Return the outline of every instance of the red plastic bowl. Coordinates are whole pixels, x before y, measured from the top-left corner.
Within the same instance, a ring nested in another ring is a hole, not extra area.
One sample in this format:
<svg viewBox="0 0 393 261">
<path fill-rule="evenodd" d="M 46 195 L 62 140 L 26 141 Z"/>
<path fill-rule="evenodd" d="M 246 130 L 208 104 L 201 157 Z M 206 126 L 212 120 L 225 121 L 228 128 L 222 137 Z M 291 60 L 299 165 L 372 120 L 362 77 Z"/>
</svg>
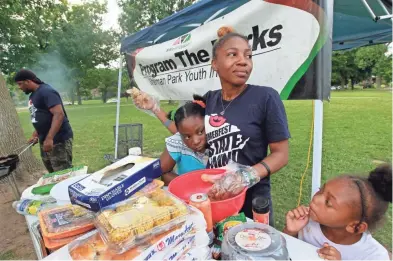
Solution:
<svg viewBox="0 0 393 261">
<path fill-rule="evenodd" d="M 214 175 L 221 174 L 226 171 L 222 169 L 204 169 L 187 173 L 180 176 L 171 181 L 168 187 L 169 192 L 170 192 L 187 203 L 189 203 L 190 196 L 196 193 L 207 193 L 211 187 L 213 183 L 205 182 L 201 179 L 201 175 L 204 174 Z M 234 215 L 238 213 L 242 207 L 244 203 L 247 189 L 244 189 L 240 194 L 232 198 L 220 201 L 211 202 L 212 213 L 213 223 L 216 223 L 230 216 Z"/>
</svg>

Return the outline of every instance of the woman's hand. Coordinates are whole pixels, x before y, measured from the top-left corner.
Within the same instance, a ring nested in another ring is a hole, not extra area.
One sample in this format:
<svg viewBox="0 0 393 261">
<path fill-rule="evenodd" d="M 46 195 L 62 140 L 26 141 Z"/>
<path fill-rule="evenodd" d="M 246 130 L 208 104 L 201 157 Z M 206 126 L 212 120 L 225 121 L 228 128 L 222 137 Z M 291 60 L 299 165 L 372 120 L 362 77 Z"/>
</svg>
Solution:
<svg viewBox="0 0 393 261">
<path fill-rule="evenodd" d="M 255 169 L 251 167 L 242 165 L 235 163 L 231 163 L 226 166 L 227 171 L 218 179 L 216 178 L 221 175 L 202 175 L 202 180 L 209 182 L 214 182 L 214 184 L 208 193 L 209 198 L 214 201 L 223 200 L 234 197 L 242 192 L 246 187 L 250 187 L 257 183 L 260 179 Z"/>
<path fill-rule="evenodd" d="M 323 248 L 322 248 L 316 251 L 321 259 L 322 258 L 325 260 L 341 260 L 341 253 L 335 248 L 327 243 L 324 243 Z"/>
<path fill-rule="evenodd" d="M 309 207 L 301 206 L 299 206 L 299 207 L 288 212 L 286 216 L 286 225 L 283 232 L 289 235 L 294 236 L 296 237 L 299 231 L 303 229 L 307 224 L 309 220 Z"/>
</svg>

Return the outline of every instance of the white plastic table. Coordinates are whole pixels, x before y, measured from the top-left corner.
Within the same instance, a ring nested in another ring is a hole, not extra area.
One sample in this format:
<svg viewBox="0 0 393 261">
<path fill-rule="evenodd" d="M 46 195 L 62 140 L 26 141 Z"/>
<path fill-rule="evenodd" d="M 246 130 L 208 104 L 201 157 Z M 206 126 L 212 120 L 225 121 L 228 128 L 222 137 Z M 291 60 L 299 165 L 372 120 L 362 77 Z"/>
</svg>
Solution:
<svg viewBox="0 0 393 261">
<path fill-rule="evenodd" d="M 40 242 L 36 239 L 32 231 L 31 226 L 34 222 L 38 221 L 38 218 L 35 216 L 30 215 L 26 215 L 25 217 L 31 238 L 33 243 L 34 249 L 38 259 L 39 260 L 43 259 L 43 255 L 42 253 L 41 246 Z"/>
<path fill-rule="evenodd" d="M 291 259 L 294 260 L 321 260 L 317 253 L 317 248 L 314 246 L 304 242 L 296 238 L 287 235 L 282 233 L 286 240 L 287 244 L 287 248 Z M 31 229 L 31 225 L 39 219 L 35 216 L 27 215 L 26 220 L 33 243 L 35 251 L 39 260 L 43 258 L 41 249 L 41 245 L 34 236 Z M 44 258 L 44 260 L 72 260 L 72 259 L 68 252 L 68 244 L 55 252 Z"/>
<path fill-rule="evenodd" d="M 287 247 L 291 260 L 321 260 L 316 252 L 317 248 L 309 244 L 290 236 L 283 234 L 287 242 Z M 53 253 L 45 258 L 44 260 L 72 260 L 68 252 L 68 246 L 64 246 L 64 247 Z"/>
</svg>

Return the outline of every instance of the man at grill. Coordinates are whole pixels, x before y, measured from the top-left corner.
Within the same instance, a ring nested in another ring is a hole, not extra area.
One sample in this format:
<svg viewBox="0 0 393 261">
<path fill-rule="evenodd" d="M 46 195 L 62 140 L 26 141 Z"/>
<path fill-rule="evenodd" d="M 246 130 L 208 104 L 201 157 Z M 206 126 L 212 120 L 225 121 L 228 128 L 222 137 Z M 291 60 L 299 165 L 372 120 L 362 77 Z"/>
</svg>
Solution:
<svg viewBox="0 0 393 261">
<path fill-rule="evenodd" d="M 58 92 L 49 85 L 40 80 L 32 71 L 23 69 L 16 73 L 14 80 L 25 94 L 30 94 L 28 105 L 31 116 L 31 120 L 35 130 L 28 142 L 40 143 L 41 156 L 44 164 L 49 173 L 73 167 L 72 166 L 72 148 L 73 132 L 71 127 L 60 96 Z"/>
</svg>

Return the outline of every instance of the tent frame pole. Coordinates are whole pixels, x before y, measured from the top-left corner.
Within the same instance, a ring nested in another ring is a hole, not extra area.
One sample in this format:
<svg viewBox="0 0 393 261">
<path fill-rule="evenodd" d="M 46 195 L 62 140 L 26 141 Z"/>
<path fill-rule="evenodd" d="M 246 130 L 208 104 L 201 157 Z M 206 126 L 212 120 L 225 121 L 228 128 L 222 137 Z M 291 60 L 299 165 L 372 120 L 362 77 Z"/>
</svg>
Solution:
<svg viewBox="0 0 393 261">
<path fill-rule="evenodd" d="M 377 17 L 369 5 L 367 1 L 368 0 L 362 0 L 363 4 L 367 10 L 374 21 L 376 21 L 376 17 Z"/>
<path fill-rule="evenodd" d="M 314 100 L 314 118 L 313 151 L 313 155 L 312 178 L 312 183 L 311 198 L 317 191 L 318 193 L 321 183 L 322 158 L 322 149 L 323 127 L 323 100 Z"/>
<path fill-rule="evenodd" d="M 393 18 L 393 15 L 389 14 L 390 15 L 377 16 L 376 18 L 377 22 L 378 20 L 391 19 Z"/>
<path fill-rule="evenodd" d="M 367 1 L 368 0 L 362 0 L 363 4 L 367 10 L 374 21 L 377 22 L 378 20 L 391 19 L 392 19 L 393 16 L 388 11 L 384 5 L 381 1 L 382 0 L 377 0 L 377 1 L 382 8 L 385 12 L 388 15 L 377 16 L 369 5 Z"/>
<path fill-rule="evenodd" d="M 121 91 L 122 85 L 122 81 L 123 57 L 122 53 L 120 53 L 119 60 L 119 64 L 118 83 L 117 101 L 116 118 L 115 137 L 115 160 L 117 160 L 118 154 L 118 149 L 119 129 L 119 125 L 120 107 Z"/>
<path fill-rule="evenodd" d="M 389 15 L 391 19 L 392 18 L 392 14 L 390 14 L 388 10 L 384 4 L 383 4 L 381 0 L 377 0 L 377 1 L 380 5 L 381 7 L 385 12 L 388 17 Z M 381 20 L 385 18 L 381 18 L 385 16 L 383 16 L 380 17 Z"/>
</svg>

